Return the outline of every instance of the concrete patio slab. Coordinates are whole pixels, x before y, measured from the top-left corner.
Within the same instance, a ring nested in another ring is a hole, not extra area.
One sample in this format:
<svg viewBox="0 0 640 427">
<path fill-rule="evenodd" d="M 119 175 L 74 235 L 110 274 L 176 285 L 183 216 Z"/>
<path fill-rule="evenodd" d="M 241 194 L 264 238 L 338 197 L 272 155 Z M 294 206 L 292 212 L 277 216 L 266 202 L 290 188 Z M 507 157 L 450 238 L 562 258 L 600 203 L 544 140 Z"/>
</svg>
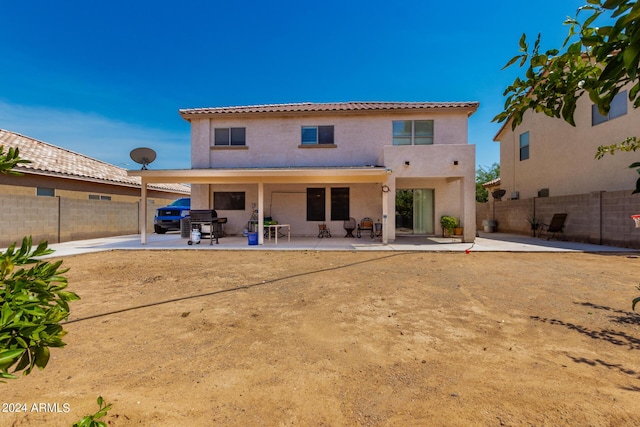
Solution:
<svg viewBox="0 0 640 427">
<path fill-rule="evenodd" d="M 141 245 L 139 235 L 120 236 L 68 242 L 49 245 L 55 252 L 52 257 L 66 256 L 91 252 L 115 250 L 280 250 L 343 251 L 423 251 L 446 252 L 572 252 L 640 254 L 640 250 L 567 241 L 546 240 L 524 236 L 499 233 L 480 233 L 474 243 L 464 243 L 454 238 L 399 236 L 394 243 L 384 245 L 379 241 L 368 238 L 352 238 L 336 237 L 328 238 L 306 237 L 291 237 L 290 242 L 285 238 L 278 239 L 277 246 L 274 240 L 265 239 L 264 245 L 249 245 L 247 237 L 237 236 L 229 236 L 219 239 L 219 244 L 210 245 L 208 239 L 203 239 L 200 244 L 187 245 L 188 238 L 182 238 L 179 233 L 168 233 L 163 235 L 151 234 L 147 235 L 147 244 Z"/>
</svg>

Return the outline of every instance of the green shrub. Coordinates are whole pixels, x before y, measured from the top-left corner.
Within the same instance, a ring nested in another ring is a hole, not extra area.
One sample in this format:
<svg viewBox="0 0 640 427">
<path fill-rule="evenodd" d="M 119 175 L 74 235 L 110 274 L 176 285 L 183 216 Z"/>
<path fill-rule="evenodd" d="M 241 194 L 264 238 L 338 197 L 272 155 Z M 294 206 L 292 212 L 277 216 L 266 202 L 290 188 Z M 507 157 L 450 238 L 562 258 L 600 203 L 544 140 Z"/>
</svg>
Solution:
<svg viewBox="0 0 640 427">
<path fill-rule="evenodd" d="M 106 404 L 100 395 L 97 400 L 99 407 L 99 411 L 92 415 L 88 415 L 84 417 L 79 421 L 73 424 L 72 427 L 105 427 L 108 425 L 106 423 L 98 420 L 107 415 L 107 413 L 111 408 L 111 404 Z"/>
<path fill-rule="evenodd" d="M 448 230 L 449 234 L 453 234 L 453 229 L 458 226 L 458 222 L 456 218 L 449 216 L 445 215 L 441 217 L 440 221 L 441 227 L 442 225 L 443 230 Z"/>
<path fill-rule="evenodd" d="M 75 293 L 66 291 L 67 280 L 62 274 L 69 270 L 60 268 L 62 261 L 50 263 L 35 258 L 53 253 L 46 242 L 41 242 L 34 251 L 31 237 L 25 237 L 20 248 L 16 250 L 16 243 L 12 244 L 0 257 L 0 379 L 13 379 L 17 377 L 8 371 L 21 372 L 27 376 L 35 366 L 42 369 L 47 365 L 50 355 L 49 347 L 61 347 L 65 345 L 61 338 L 66 334 L 59 322 L 68 318 L 69 310 L 68 302 L 79 299 Z M 23 265 L 26 268 L 16 268 Z"/>
</svg>

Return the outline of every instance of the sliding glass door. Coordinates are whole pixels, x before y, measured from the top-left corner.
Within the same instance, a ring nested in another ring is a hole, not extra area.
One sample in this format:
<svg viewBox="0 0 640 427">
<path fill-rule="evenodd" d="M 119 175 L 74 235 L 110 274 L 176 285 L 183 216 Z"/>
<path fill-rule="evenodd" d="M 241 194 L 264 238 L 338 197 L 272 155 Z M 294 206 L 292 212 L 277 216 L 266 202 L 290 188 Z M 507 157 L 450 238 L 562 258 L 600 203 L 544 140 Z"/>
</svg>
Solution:
<svg viewBox="0 0 640 427">
<path fill-rule="evenodd" d="M 434 234 L 434 189 L 404 189 L 396 191 L 396 234 L 401 235 L 425 235 Z"/>
</svg>

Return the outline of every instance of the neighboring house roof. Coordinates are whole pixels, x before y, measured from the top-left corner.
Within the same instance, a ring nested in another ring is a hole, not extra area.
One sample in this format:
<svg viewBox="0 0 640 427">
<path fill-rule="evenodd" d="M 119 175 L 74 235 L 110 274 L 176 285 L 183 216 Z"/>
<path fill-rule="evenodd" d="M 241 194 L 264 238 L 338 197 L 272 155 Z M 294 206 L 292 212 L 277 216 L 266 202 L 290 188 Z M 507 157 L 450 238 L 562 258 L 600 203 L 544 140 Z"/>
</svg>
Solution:
<svg viewBox="0 0 640 427">
<path fill-rule="evenodd" d="M 20 157 L 31 162 L 19 165 L 15 169 L 25 173 L 29 173 L 117 185 L 141 187 L 141 178 L 128 176 L 126 169 L 59 147 L 10 131 L 0 129 L 0 145 L 5 145 L 5 150 L 11 147 L 18 148 Z M 180 184 L 154 184 L 149 187 L 155 190 L 189 194 L 190 187 Z"/>
<path fill-rule="evenodd" d="M 482 184 L 482 187 L 486 188 L 494 186 L 498 186 L 501 184 L 501 180 L 500 177 L 499 177 L 487 182 L 486 182 Z"/>
<path fill-rule="evenodd" d="M 426 110 L 441 109 L 466 109 L 470 110 L 468 116 L 474 113 L 479 106 L 479 102 L 339 102 L 335 103 L 297 103 L 242 106 L 183 109 L 179 110 L 182 117 L 188 120 L 192 116 L 202 115 L 233 114 L 278 113 L 305 113 L 330 112 L 386 111 Z"/>
</svg>

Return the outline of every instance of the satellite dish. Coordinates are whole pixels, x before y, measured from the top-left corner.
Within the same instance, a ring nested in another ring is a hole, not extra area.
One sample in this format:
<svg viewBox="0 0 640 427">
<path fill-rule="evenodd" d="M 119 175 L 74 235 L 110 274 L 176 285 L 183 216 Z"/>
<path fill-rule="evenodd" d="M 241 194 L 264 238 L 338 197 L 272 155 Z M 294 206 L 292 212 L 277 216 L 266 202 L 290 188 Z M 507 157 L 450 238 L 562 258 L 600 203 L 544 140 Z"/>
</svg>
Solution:
<svg viewBox="0 0 640 427">
<path fill-rule="evenodd" d="M 500 199 L 506 194 L 506 190 L 502 189 L 498 190 L 496 190 L 491 193 L 493 198 L 496 199 Z"/>
<path fill-rule="evenodd" d="M 148 165 L 153 162 L 156 158 L 156 154 L 154 150 L 150 148 L 140 147 L 142 148 L 137 148 L 131 151 L 130 154 L 131 159 L 137 163 L 142 164 L 141 170 L 146 170 Z"/>
</svg>

